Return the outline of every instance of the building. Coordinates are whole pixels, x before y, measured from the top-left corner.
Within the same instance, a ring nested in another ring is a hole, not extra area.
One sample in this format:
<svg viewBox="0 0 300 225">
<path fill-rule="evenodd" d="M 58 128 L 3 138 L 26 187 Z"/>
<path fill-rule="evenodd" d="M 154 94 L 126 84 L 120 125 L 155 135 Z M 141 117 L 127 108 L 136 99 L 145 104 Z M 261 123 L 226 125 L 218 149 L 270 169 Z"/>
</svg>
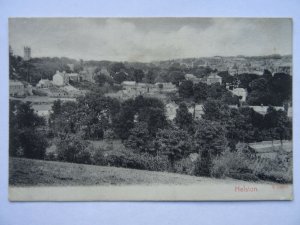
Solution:
<svg viewBox="0 0 300 225">
<path fill-rule="evenodd" d="M 207 77 L 206 82 L 209 86 L 210 85 L 216 83 L 222 84 L 222 78 L 215 73 L 212 73 Z"/>
<path fill-rule="evenodd" d="M 173 84 L 170 82 L 157 82 L 159 83 L 155 83 L 155 87 L 157 88 L 159 92 L 173 92 L 177 90 L 177 87 Z"/>
<path fill-rule="evenodd" d="M 204 116 L 204 109 L 203 105 L 199 104 L 194 105 L 196 106 L 192 106 L 188 108 L 188 110 L 191 114 L 192 113 L 194 119 L 201 119 L 202 117 L 203 114 Z"/>
<path fill-rule="evenodd" d="M 48 88 L 54 85 L 52 83 L 50 80 L 46 79 L 41 79 L 36 86 L 38 88 Z"/>
<path fill-rule="evenodd" d="M 72 71 L 73 73 L 74 70 L 74 66 L 75 68 L 74 64 L 67 64 L 71 72 Z"/>
<path fill-rule="evenodd" d="M 247 97 L 247 93 L 248 94 L 246 89 L 242 88 L 235 88 L 231 90 L 230 90 L 233 94 L 239 97 L 241 102 L 245 102 Z"/>
<path fill-rule="evenodd" d="M 79 82 L 80 78 L 79 80 L 79 74 L 77 73 L 68 73 L 67 76 L 68 74 L 69 80 L 76 82 Z"/>
<path fill-rule="evenodd" d="M 79 76 L 79 80 L 82 81 L 86 81 L 90 82 L 95 83 L 95 76 L 96 76 L 95 72 L 97 68 L 96 66 L 87 66 L 83 69 L 84 70 L 80 72 Z"/>
<path fill-rule="evenodd" d="M 10 80 L 9 83 L 9 90 L 10 96 L 24 96 L 26 92 L 25 87 L 25 86 L 22 82 L 18 81 L 16 81 Z"/>
<path fill-rule="evenodd" d="M 52 104 L 32 104 L 32 108 L 36 114 L 47 119 L 49 118 L 52 108 Z"/>
<path fill-rule="evenodd" d="M 247 107 L 251 108 L 256 112 L 262 115 L 266 115 L 267 111 L 269 107 L 270 106 L 249 106 Z M 280 107 L 277 106 L 273 107 L 276 111 L 282 110 L 283 111 L 284 111 L 284 107 Z"/>
<path fill-rule="evenodd" d="M 56 73 L 53 77 L 52 83 L 54 84 L 52 85 L 59 86 L 64 86 L 68 84 L 69 84 L 69 78 L 68 74 L 65 73 L 65 71 L 61 72 L 60 71 L 56 71 Z"/>
<path fill-rule="evenodd" d="M 192 81 L 193 83 L 197 83 L 202 81 L 202 79 L 195 76 L 196 75 L 190 74 L 185 74 L 185 79 L 188 80 Z"/>
<path fill-rule="evenodd" d="M 24 49 L 24 59 L 23 57 L 24 61 L 27 61 L 31 59 L 31 48 L 27 46 L 25 46 Z"/>
</svg>

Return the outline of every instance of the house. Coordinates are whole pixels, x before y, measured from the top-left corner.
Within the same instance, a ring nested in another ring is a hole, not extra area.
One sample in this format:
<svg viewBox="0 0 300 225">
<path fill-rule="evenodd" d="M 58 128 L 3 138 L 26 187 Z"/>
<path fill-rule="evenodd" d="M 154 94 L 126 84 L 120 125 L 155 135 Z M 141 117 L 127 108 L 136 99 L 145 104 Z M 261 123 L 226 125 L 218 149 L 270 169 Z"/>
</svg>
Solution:
<svg viewBox="0 0 300 225">
<path fill-rule="evenodd" d="M 216 83 L 222 84 L 222 78 L 215 73 L 211 73 L 206 79 L 206 83 L 209 85 Z"/>
<path fill-rule="evenodd" d="M 106 76 L 110 76 L 110 74 L 107 68 L 106 67 L 102 67 L 100 71 L 100 73 L 106 75 Z"/>
<path fill-rule="evenodd" d="M 195 76 L 196 75 L 190 74 L 185 74 L 185 79 L 188 80 L 192 81 L 193 83 L 197 83 L 201 81 L 202 81 L 202 79 Z"/>
<path fill-rule="evenodd" d="M 62 72 L 58 71 L 57 70 L 55 75 L 53 75 L 53 79 L 52 81 L 53 85 L 58 86 L 64 86 L 68 84 L 69 82 L 69 78 L 68 74 L 64 71 Z"/>
<path fill-rule="evenodd" d="M 269 107 L 270 106 L 249 106 L 247 107 L 251 108 L 256 112 L 262 115 L 266 115 L 267 111 Z M 280 107 L 277 106 L 273 107 L 276 111 L 282 110 L 283 111 L 284 111 L 284 107 Z"/>
<path fill-rule="evenodd" d="M 51 110 L 52 110 L 52 104 L 32 104 L 32 108 L 36 114 L 47 119 L 49 118 Z"/>
<path fill-rule="evenodd" d="M 176 103 L 172 102 L 165 105 L 166 109 L 166 115 L 169 120 L 173 120 L 176 116 L 177 110 L 179 107 Z M 188 107 L 188 111 L 192 114 L 194 119 L 200 119 L 204 113 L 204 110 L 203 105 L 199 104 L 194 105 L 196 106 L 192 106 Z"/>
<path fill-rule="evenodd" d="M 240 97 L 240 101 L 243 102 L 245 102 L 247 97 L 247 93 L 248 94 L 246 89 L 242 88 L 235 88 L 231 90 L 230 90 L 233 94 L 239 97 Z"/>
<path fill-rule="evenodd" d="M 194 119 L 201 119 L 203 114 L 204 114 L 204 108 L 202 104 L 197 104 L 194 106 L 192 106 L 188 108 L 188 110 L 191 114 L 192 113 Z"/>
<path fill-rule="evenodd" d="M 166 111 L 166 115 L 169 120 L 173 120 L 176 116 L 176 110 L 178 109 L 178 105 L 175 103 L 173 102 L 171 102 L 165 105 Z"/>
<path fill-rule="evenodd" d="M 22 82 L 18 81 L 10 80 L 9 83 L 9 92 L 10 96 L 24 96 L 26 92 L 25 87 L 25 86 Z"/>
<path fill-rule="evenodd" d="M 162 93 L 162 92 L 166 93 L 175 92 L 177 89 L 177 87 L 173 84 L 170 82 L 159 82 L 154 84 L 155 89 L 152 90 L 152 92 L 157 92 Z"/>
<path fill-rule="evenodd" d="M 88 66 L 84 68 L 83 71 L 80 72 L 79 76 L 79 80 L 82 81 L 86 81 L 90 82 L 95 83 L 95 78 L 96 74 L 95 72 L 97 68 L 96 66 Z"/>
<path fill-rule="evenodd" d="M 36 86 L 38 88 L 48 88 L 54 85 L 52 83 L 50 80 L 46 79 L 41 79 Z"/>
<path fill-rule="evenodd" d="M 77 97 L 83 95 L 84 95 L 85 92 L 82 91 L 76 88 L 71 85 L 66 85 L 66 86 L 59 88 L 63 91 L 70 97 Z"/>
<path fill-rule="evenodd" d="M 68 73 L 67 75 L 69 76 L 69 80 L 76 82 L 79 82 L 79 74 L 77 73 Z"/>
</svg>

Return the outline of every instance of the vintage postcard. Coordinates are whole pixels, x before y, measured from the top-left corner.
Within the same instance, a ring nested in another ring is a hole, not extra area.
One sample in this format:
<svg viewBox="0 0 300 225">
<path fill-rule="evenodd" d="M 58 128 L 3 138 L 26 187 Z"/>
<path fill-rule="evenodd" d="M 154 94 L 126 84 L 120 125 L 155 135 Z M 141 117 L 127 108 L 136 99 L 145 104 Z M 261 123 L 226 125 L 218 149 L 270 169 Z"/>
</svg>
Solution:
<svg viewBox="0 0 300 225">
<path fill-rule="evenodd" d="M 14 201 L 189 201 L 214 200 L 293 200 L 292 101 L 292 20 L 288 18 L 183 18 L 9 18 L 9 200 Z"/>
</svg>

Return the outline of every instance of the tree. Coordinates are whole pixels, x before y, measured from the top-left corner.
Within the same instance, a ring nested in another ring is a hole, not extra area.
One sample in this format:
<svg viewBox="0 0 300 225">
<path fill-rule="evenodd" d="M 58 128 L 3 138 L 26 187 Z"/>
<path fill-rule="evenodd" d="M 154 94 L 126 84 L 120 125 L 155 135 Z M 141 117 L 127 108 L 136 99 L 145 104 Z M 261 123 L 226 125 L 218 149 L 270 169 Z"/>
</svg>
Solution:
<svg viewBox="0 0 300 225">
<path fill-rule="evenodd" d="M 10 128 L 9 132 L 10 156 L 21 156 L 29 158 L 42 159 L 44 158 L 45 151 L 48 144 L 43 130 L 39 130 L 39 128 L 45 125 L 45 120 L 37 115 L 31 107 L 30 102 L 23 103 L 12 101 L 10 101 L 10 107 L 9 111 L 10 119 L 9 117 Z"/>
<path fill-rule="evenodd" d="M 135 69 L 134 72 L 133 76 L 135 81 L 138 83 L 142 81 L 143 77 L 145 76 L 143 70 L 139 69 Z"/>
<path fill-rule="evenodd" d="M 57 144 L 58 158 L 59 160 L 68 162 L 89 164 L 91 162 L 90 159 L 90 153 L 86 150 L 88 146 L 88 142 L 82 139 L 76 135 L 68 135 L 62 139 L 59 139 Z"/>
<path fill-rule="evenodd" d="M 124 81 L 127 80 L 128 77 L 127 76 L 125 72 L 118 72 L 113 76 L 113 80 L 114 79 L 116 83 L 120 84 Z"/>
<path fill-rule="evenodd" d="M 282 141 L 285 139 L 291 139 L 292 131 L 292 125 L 290 121 L 288 119 L 286 113 L 281 110 L 280 109 L 277 113 L 277 121 L 275 129 L 275 132 L 278 133 L 279 138 L 280 138 L 281 144 L 282 146 Z"/>
<path fill-rule="evenodd" d="M 188 98 L 192 97 L 194 93 L 193 92 L 193 82 L 189 80 L 186 80 L 182 82 L 179 87 L 178 91 L 180 96 L 184 98 Z"/>
<path fill-rule="evenodd" d="M 234 95 L 228 91 L 224 93 L 221 99 L 221 101 L 225 103 L 225 104 L 232 105 L 239 105 L 239 97 L 235 95 Z"/>
<path fill-rule="evenodd" d="M 156 76 L 154 72 L 152 71 L 154 70 L 149 70 L 147 74 L 146 72 L 145 80 L 147 84 L 148 83 L 154 84 L 155 82 Z"/>
<path fill-rule="evenodd" d="M 137 124 L 136 122 L 133 128 L 129 130 L 129 135 L 128 139 L 125 143 L 126 147 L 130 148 L 133 150 L 137 151 L 138 153 L 147 152 L 149 151 L 149 144 L 151 140 L 151 138 L 148 129 L 148 124 L 144 122 L 138 122 Z"/>
<path fill-rule="evenodd" d="M 292 127 L 290 122 L 287 117 L 285 112 L 281 110 L 277 111 L 274 107 L 269 107 L 266 114 L 264 119 L 265 123 L 265 126 L 269 133 L 272 138 L 272 140 L 278 137 L 281 141 L 281 144 L 284 138 L 290 139 L 291 137 Z"/>
<path fill-rule="evenodd" d="M 123 102 L 118 113 L 113 117 L 112 118 L 112 123 L 113 129 L 117 136 L 123 140 L 127 139 L 129 136 L 129 130 L 134 127 L 134 120 L 136 113 L 135 105 L 135 101 L 132 99 L 130 99 Z"/>
<path fill-rule="evenodd" d="M 193 122 L 193 118 L 191 113 L 189 112 L 187 107 L 185 103 L 181 102 L 183 103 L 180 103 L 179 107 L 176 111 L 176 116 L 174 120 L 176 125 L 180 128 L 185 130 L 189 130 L 192 126 Z"/>
<path fill-rule="evenodd" d="M 185 80 L 184 73 L 183 73 L 179 71 L 173 71 L 168 74 L 170 75 L 168 75 L 172 83 L 178 87 L 179 87 L 179 84 L 183 81 Z"/>
<path fill-rule="evenodd" d="M 22 148 L 23 152 L 23 156 L 27 158 L 38 159 L 44 159 L 44 157 L 48 143 L 46 137 L 41 133 L 36 130 L 32 130 L 32 128 L 25 128 L 21 130 L 20 129 L 19 138 L 20 145 Z"/>
<path fill-rule="evenodd" d="M 106 83 L 112 84 L 113 83 L 111 77 L 108 76 L 104 74 L 101 73 L 95 76 L 95 82 L 100 86 L 102 86 Z"/>
<path fill-rule="evenodd" d="M 205 83 L 200 82 L 195 84 L 194 84 L 193 88 L 194 98 L 195 102 L 200 103 L 206 100 L 208 96 L 208 90 L 209 88 L 207 84 Z"/>
<path fill-rule="evenodd" d="M 146 98 L 142 96 L 138 96 L 135 100 L 135 107 L 137 114 L 137 120 L 141 122 L 142 121 L 147 123 L 148 125 L 148 129 L 151 136 L 154 136 L 158 129 L 162 129 L 167 125 L 167 121 L 165 113 L 165 107 L 162 101 L 156 98 L 152 98 L 148 97 Z"/>
<path fill-rule="evenodd" d="M 221 100 L 223 96 L 227 91 L 228 93 L 228 91 L 225 87 L 218 83 L 214 83 L 213 85 L 212 83 L 208 89 L 207 95 L 208 97 L 209 98 L 217 100 Z"/>
<path fill-rule="evenodd" d="M 221 153 L 226 150 L 228 142 L 226 136 L 226 131 L 220 123 L 213 121 L 204 120 L 200 120 L 196 126 L 196 131 L 194 136 L 195 148 L 198 152 L 200 156 L 200 164 L 197 173 L 201 175 L 209 176 L 211 171 L 212 161 L 215 157 L 220 156 Z"/>
<path fill-rule="evenodd" d="M 159 83 L 158 85 L 160 92 L 162 91 L 163 87 L 164 87 L 162 83 Z"/>
<path fill-rule="evenodd" d="M 174 165 L 175 161 L 179 160 L 188 155 L 191 153 L 191 143 L 190 138 L 187 132 L 182 130 L 173 128 L 174 129 L 165 129 L 159 130 L 154 141 L 154 145 L 156 150 L 157 150 L 157 154 L 166 155 L 171 164 L 172 169 L 174 169 Z"/>
<path fill-rule="evenodd" d="M 123 63 L 119 62 L 114 62 L 116 63 L 112 63 L 110 66 L 110 70 L 114 73 L 120 72 L 122 69 L 125 69 L 125 65 Z"/>
<path fill-rule="evenodd" d="M 226 122 L 229 117 L 230 117 L 228 105 L 224 104 L 222 101 L 209 99 L 203 105 L 203 109 L 204 113 L 203 118 L 208 120 L 217 121 L 221 121 Z"/>
</svg>

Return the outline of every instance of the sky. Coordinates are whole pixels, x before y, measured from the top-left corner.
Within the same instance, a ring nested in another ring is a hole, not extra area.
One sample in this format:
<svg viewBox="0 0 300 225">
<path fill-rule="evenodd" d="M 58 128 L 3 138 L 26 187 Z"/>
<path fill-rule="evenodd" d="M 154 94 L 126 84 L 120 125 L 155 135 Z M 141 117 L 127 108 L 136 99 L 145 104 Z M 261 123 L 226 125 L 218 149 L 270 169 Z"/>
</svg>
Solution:
<svg viewBox="0 0 300 225">
<path fill-rule="evenodd" d="M 234 56 L 239 55 L 254 56 L 276 54 L 292 54 L 292 20 L 283 18 L 256 19 L 251 18 L 155 18 L 9 18 L 9 42 L 15 54 L 23 56 L 23 46 L 31 46 L 32 57 L 67 57 L 76 59 L 91 60 L 134 61 L 146 62 L 179 58 L 222 56 Z"/>
</svg>

